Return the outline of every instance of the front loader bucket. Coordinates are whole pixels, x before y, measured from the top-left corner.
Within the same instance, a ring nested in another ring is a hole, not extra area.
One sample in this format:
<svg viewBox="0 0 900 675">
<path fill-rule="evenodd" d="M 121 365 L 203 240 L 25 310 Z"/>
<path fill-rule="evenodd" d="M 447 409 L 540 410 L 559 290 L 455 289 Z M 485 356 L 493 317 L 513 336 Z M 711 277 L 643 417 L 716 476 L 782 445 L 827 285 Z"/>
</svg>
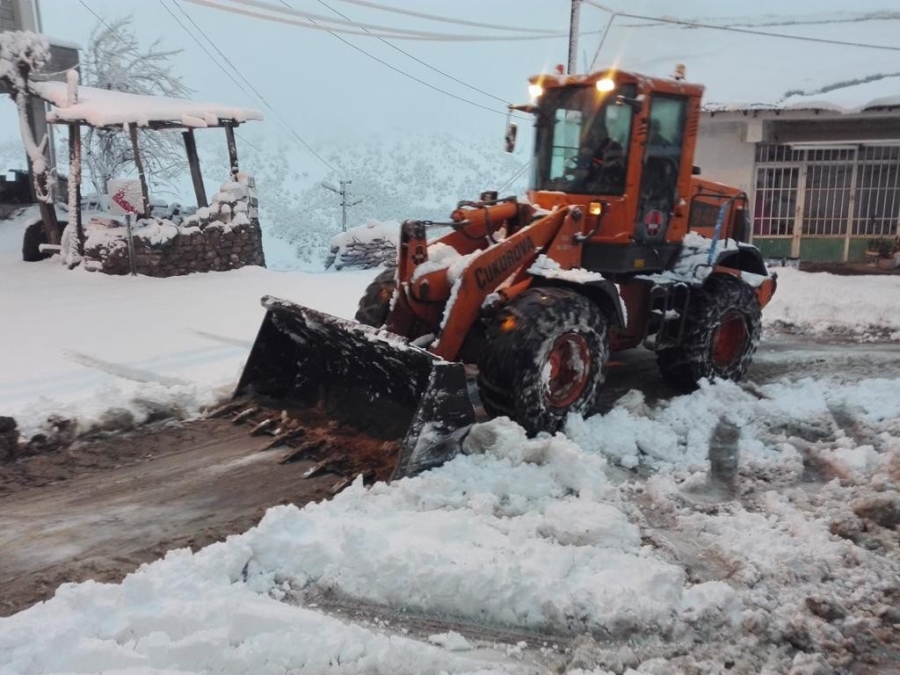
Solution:
<svg viewBox="0 0 900 675">
<path fill-rule="evenodd" d="M 474 408 L 468 397 L 464 367 L 461 363 L 447 362 L 391 333 L 313 310 L 281 299 L 265 296 L 261 301 L 267 312 L 235 392 L 235 397 L 251 397 L 261 405 L 292 411 L 315 408 L 324 411 L 326 419 L 357 430 L 369 438 L 384 440 L 397 459 L 390 478 L 409 476 L 441 464 L 457 454 L 463 432 L 475 421 Z"/>
</svg>

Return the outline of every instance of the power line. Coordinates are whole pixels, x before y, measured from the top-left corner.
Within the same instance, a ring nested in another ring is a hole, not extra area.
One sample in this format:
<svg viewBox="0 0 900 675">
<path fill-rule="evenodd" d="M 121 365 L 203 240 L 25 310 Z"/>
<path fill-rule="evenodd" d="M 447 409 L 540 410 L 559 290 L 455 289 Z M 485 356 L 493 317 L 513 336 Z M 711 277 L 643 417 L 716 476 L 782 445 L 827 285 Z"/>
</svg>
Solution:
<svg viewBox="0 0 900 675">
<path fill-rule="evenodd" d="M 490 112 L 507 116 L 508 112 L 495 109 L 470 100 L 447 91 L 400 69 L 347 40 L 343 37 L 332 31 L 327 28 L 323 28 L 328 32 L 345 44 L 368 57 L 378 62 L 388 68 L 433 90 L 458 100 Z M 292 7 L 284 0 L 279 1 L 290 9 Z"/>
<path fill-rule="evenodd" d="M 377 34 L 387 38 L 439 42 L 484 42 L 529 41 L 566 38 L 568 33 L 559 33 L 543 35 L 519 36 L 500 36 L 468 35 L 411 31 L 403 29 L 390 29 L 394 32 Z M 373 36 L 375 32 L 346 28 L 321 26 L 312 19 L 305 21 L 296 20 L 292 19 L 221 4 L 214 0 L 183 0 L 186 2 L 223 11 L 279 23 L 317 30 L 363 36 Z"/>
<path fill-rule="evenodd" d="M 483 91 L 460 80 L 428 64 L 403 50 L 384 39 L 379 37 L 378 39 L 382 42 L 431 69 L 473 89 L 502 102 L 507 103 L 502 99 Z M 528 162 L 500 188 L 500 192 L 507 187 L 518 178 L 527 170 L 532 162 Z M 337 10 L 332 7 L 323 0 L 318 0 L 318 2 L 328 9 L 345 18 L 348 18 Z M 283 4 L 290 9 L 290 6 L 286 0 L 278 0 Z M 351 46 L 356 47 L 339 36 L 334 35 Z M 363 50 L 362 51 L 372 58 L 376 58 Z M 442 92 L 455 97 L 454 95 L 439 89 Z"/>
<path fill-rule="evenodd" d="M 698 28 L 702 28 L 769 37 L 832 45 L 874 49 L 886 51 L 900 51 L 900 47 L 895 46 L 846 41 L 815 37 L 776 33 L 747 28 L 743 28 L 702 23 L 665 17 L 657 17 L 633 14 L 615 10 L 591 0 L 582 0 L 586 3 L 614 15 L 623 17 Z"/>
<path fill-rule="evenodd" d="M 511 185 L 531 167 L 532 161 L 529 161 L 524 165 L 499 188 L 498 187 L 497 193 L 501 192 L 506 189 Z"/>
<path fill-rule="evenodd" d="M 331 18 L 304 10 L 293 8 L 283 9 L 272 3 L 265 0 L 226 0 L 233 4 L 244 5 L 258 8 L 266 11 L 287 14 L 313 20 L 323 21 L 327 23 L 339 24 L 365 30 L 369 29 L 382 32 L 412 35 L 438 35 L 415 29 L 396 28 L 355 21 L 345 17 L 341 20 Z M 560 35 L 558 31 L 539 30 L 535 31 L 526 30 L 525 33 L 533 33 L 543 37 L 552 37 Z M 503 30 L 511 30 L 507 27 Z M 344 17 L 341 13 L 334 11 Z"/>
<path fill-rule="evenodd" d="M 544 34 L 551 33 L 554 31 L 507 26 L 502 25 L 478 22 L 435 15 L 383 5 L 365 0 L 342 0 L 347 3 L 388 12 L 393 13 L 420 18 L 437 22 L 498 30 L 518 32 Z"/>
<path fill-rule="evenodd" d="M 614 11 L 610 16 L 606 26 L 602 34 L 593 58 L 588 70 L 592 71 L 599 57 L 600 53 L 614 21 L 619 15 Z"/>
<path fill-rule="evenodd" d="M 208 35 L 179 4 L 177 0 L 173 0 L 175 6 L 203 37 L 221 58 L 247 86 L 242 85 L 196 37 L 181 21 L 163 0 L 159 0 L 159 2 L 188 35 L 218 67 L 224 73 L 246 94 L 251 95 L 248 88 L 264 107 L 272 113 L 278 123 L 306 149 L 309 153 L 326 167 L 337 174 L 337 169 L 314 149 L 278 112 L 248 78 L 246 78 L 227 55 L 218 48 Z"/>
<path fill-rule="evenodd" d="M 262 152 L 261 149 L 251 142 L 245 137 L 236 130 L 235 131 L 235 135 L 246 145 L 258 152 Z"/>
<path fill-rule="evenodd" d="M 395 45 L 384 38 L 376 36 L 379 41 L 383 43 L 402 54 L 433 71 L 438 73 L 449 79 L 470 89 L 502 103 L 508 106 L 509 102 L 493 94 L 468 83 L 433 66 L 412 54 Z M 316 0 L 328 9 L 342 17 L 347 18 L 344 14 L 335 9 L 322 0 Z"/>
</svg>

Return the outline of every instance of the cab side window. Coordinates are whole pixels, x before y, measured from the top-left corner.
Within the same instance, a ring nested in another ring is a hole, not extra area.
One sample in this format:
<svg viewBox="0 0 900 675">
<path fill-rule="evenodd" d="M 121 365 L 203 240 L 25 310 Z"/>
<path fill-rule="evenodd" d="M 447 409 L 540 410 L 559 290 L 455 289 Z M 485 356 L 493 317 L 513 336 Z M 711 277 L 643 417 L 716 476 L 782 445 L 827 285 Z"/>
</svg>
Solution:
<svg viewBox="0 0 900 675">
<path fill-rule="evenodd" d="M 643 235 L 647 238 L 663 237 L 678 197 L 677 186 L 682 160 L 685 122 L 687 110 L 687 99 L 683 97 L 658 94 L 654 94 L 651 99 L 650 113 L 645 150 L 639 214 L 640 222 L 647 226 Z"/>
<path fill-rule="evenodd" d="M 663 200 L 668 203 L 667 213 L 671 211 L 677 196 L 677 180 L 681 165 L 686 110 L 687 102 L 685 98 L 661 95 L 656 95 L 652 98 L 648 134 L 648 139 L 645 151 L 645 170 L 646 196 L 654 201 Z"/>
</svg>

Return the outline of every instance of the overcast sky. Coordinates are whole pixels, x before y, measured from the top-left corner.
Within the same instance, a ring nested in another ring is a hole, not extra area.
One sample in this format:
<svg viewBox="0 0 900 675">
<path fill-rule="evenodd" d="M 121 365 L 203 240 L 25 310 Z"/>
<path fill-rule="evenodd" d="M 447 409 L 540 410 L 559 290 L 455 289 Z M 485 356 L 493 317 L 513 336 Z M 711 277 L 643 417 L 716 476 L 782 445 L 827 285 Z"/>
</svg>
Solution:
<svg viewBox="0 0 900 675">
<path fill-rule="evenodd" d="M 496 100 L 457 84 L 369 37 L 343 36 L 347 40 L 405 72 L 496 111 L 490 112 L 447 96 L 398 74 L 327 33 L 243 17 L 183 2 L 178 3 L 297 132 L 317 145 L 350 136 L 379 134 L 387 140 L 397 134 L 441 129 L 480 138 L 488 134 L 502 135 L 504 101 L 525 102 L 528 75 L 550 69 L 566 59 L 567 40 L 563 38 L 537 41 L 473 43 L 394 42 L 416 57 L 502 100 Z M 600 59 L 602 63 L 618 60 L 654 74 L 667 75 L 679 61 L 687 64 L 689 79 L 706 81 L 709 96 L 717 100 L 776 98 L 788 87 L 819 86 L 837 78 L 880 72 L 900 72 L 900 53 L 842 48 L 712 31 L 636 26 L 633 20 L 617 19 Z M 257 97 L 239 90 L 195 41 L 203 39 L 181 14 L 174 0 L 83 0 L 94 12 L 107 19 L 133 13 L 144 44 L 160 36 L 165 46 L 182 49 L 178 66 L 196 99 L 263 108 Z M 832 13 L 892 9 L 890 1 L 856 0 L 850 8 L 845 0 L 679 0 L 606 0 L 606 4 L 622 11 L 704 20 L 726 17 L 764 19 L 778 14 L 808 19 Z M 568 30 L 570 0 L 379 0 L 384 4 L 476 21 L 564 31 Z M 441 32 L 486 34 L 486 29 L 446 25 L 365 8 L 340 0 L 287 0 L 295 8 L 328 15 L 332 6 L 352 19 L 391 26 Z M 45 34 L 84 44 L 96 20 L 79 0 L 40 0 Z M 763 30 L 898 44 L 900 21 L 767 27 Z M 609 14 L 586 4 L 582 8 L 580 70 L 592 58 Z M 246 134 L 285 137 L 268 110 L 266 122 Z M 5 103 L 0 119 L 10 135 L 11 106 Z M 191 30 L 186 32 L 163 7 L 168 6 Z"/>
</svg>

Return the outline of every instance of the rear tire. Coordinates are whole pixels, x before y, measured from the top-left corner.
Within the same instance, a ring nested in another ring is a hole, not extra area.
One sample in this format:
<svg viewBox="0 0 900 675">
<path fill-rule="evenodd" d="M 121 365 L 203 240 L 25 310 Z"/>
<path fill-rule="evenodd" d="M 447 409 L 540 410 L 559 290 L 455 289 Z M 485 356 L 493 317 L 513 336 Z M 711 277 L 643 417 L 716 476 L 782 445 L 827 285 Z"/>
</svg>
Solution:
<svg viewBox="0 0 900 675">
<path fill-rule="evenodd" d="M 51 257 L 52 253 L 45 253 L 40 251 L 40 245 L 48 243 L 43 223 L 43 221 L 38 221 L 28 226 L 25 230 L 23 238 L 22 259 L 26 262 L 37 262 Z"/>
<path fill-rule="evenodd" d="M 761 309 L 753 290 L 749 285 L 733 277 L 715 276 L 710 279 L 704 288 L 692 295 L 682 341 L 678 346 L 659 350 L 657 360 L 661 373 L 667 381 L 681 389 L 692 390 L 702 378 L 738 381 L 744 376 L 758 345 L 761 331 Z"/>
<path fill-rule="evenodd" d="M 490 322 L 487 328 L 488 339 L 479 359 L 479 392 L 486 411 L 492 416 L 508 416 L 532 435 L 544 431 L 553 433 L 561 427 L 568 413 L 585 413 L 593 407 L 605 376 L 604 370 L 609 354 L 607 322 L 599 308 L 588 299 L 574 291 L 560 288 L 534 288 L 526 291 L 506 305 Z"/>
<path fill-rule="evenodd" d="M 390 305 L 396 286 L 396 268 L 388 268 L 379 273 L 366 289 L 358 305 L 358 309 L 355 315 L 356 321 L 369 326 L 380 327 L 384 325 L 390 310 Z"/>
</svg>

